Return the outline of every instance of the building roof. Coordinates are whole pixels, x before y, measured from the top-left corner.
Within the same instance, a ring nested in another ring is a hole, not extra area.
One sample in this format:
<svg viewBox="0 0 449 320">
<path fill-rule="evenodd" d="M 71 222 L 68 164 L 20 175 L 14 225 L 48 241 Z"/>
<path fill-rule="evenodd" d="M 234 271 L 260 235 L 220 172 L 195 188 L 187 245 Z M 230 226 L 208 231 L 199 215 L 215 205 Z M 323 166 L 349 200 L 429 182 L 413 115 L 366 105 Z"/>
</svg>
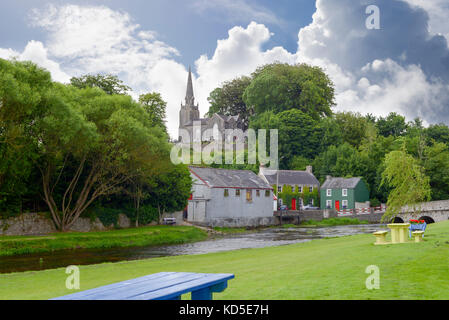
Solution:
<svg viewBox="0 0 449 320">
<path fill-rule="evenodd" d="M 342 178 L 333 177 L 326 179 L 326 180 L 321 187 L 323 189 L 341 189 L 345 188 L 348 189 L 352 189 L 356 187 L 357 185 L 361 180 L 362 179 L 358 177 L 354 178 Z"/>
<path fill-rule="evenodd" d="M 319 182 L 313 174 L 306 171 L 286 170 L 279 170 L 279 185 L 318 185 L 319 187 Z M 277 170 L 271 170 L 265 169 L 263 173 L 269 184 L 273 185 L 277 184 Z"/>
<path fill-rule="evenodd" d="M 260 189 L 272 189 L 272 187 L 268 184 L 261 178 L 253 172 L 249 170 L 234 170 L 211 168 L 189 166 L 189 170 L 197 177 L 207 184 L 210 188 L 237 188 Z"/>
</svg>

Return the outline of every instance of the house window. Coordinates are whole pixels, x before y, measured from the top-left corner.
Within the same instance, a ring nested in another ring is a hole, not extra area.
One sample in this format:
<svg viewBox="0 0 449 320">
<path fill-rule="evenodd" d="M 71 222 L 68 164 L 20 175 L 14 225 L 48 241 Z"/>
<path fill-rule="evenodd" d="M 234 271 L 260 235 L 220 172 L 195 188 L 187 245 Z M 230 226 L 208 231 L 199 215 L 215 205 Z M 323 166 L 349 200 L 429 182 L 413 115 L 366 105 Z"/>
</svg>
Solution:
<svg viewBox="0 0 449 320">
<path fill-rule="evenodd" d="M 310 185 L 309 190 L 310 193 L 313 192 L 313 186 L 311 186 Z"/>
<path fill-rule="evenodd" d="M 247 189 L 246 192 L 246 200 L 249 202 L 253 201 L 252 200 L 252 191 L 251 189 Z"/>
<path fill-rule="evenodd" d="M 348 200 L 342 200 L 342 203 L 343 209 L 347 209 L 348 205 Z"/>
<path fill-rule="evenodd" d="M 302 187 L 303 186 L 298 186 L 298 192 L 301 193 L 303 192 Z"/>
<path fill-rule="evenodd" d="M 228 197 L 229 195 L 229 190 L 228 189 L 224 189 L 224 197 Z"/>
<path fill-rule="evenodd" d="M 236 197 L 239 197 L 240 195 L 240 189 L 236 189 L 235 192 Z"/>
<path fill-rule="evenodd" d="M 282 191 L 282 186 L 278 186 L 278 193 L 281 193 Z"/>
<path fill-rule="evenodd" d="M 332 207 L 332 200 L 327 200 L 326 203 L 326 207 L 327 209 L 331 209 Z"/>
<path fill-rule="evenodd" d="M 325 194 L 329 197 L 332 196 L 332 189 L 327 189 L 327 194 Z"/>
<path fill-rule="evenodd" d="M 265 190 L 265 197 L 269 197 L 271 194 L 270 190 Z"/>
<path fill-rule="evenodd" d="M 345 197 L 347 196 L 347 191 L 349 190 L 345 189 L 342 189 L 342 196 Z"/>
<path fill-rule="evenodd" d="M 256 196 L 259 197 L 260 197 L 260 190 L 256 190 Z"/>
</svg>

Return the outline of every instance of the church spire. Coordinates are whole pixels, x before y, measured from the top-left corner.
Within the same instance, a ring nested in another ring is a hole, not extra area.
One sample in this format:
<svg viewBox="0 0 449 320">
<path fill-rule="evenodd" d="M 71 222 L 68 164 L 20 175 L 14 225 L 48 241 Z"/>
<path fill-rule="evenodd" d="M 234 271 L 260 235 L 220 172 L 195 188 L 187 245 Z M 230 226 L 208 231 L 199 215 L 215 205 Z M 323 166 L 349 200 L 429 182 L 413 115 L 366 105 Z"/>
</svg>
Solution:
<svg viewBox="0 0 449 320">
<path fill-rule="evenodd" d="M 187 87 L 186 96 L 186 104 L 189 104 L 194 105 L 194 99 L 193 86 L 192 79 L 191 68 L 189 65 L 189 70 Z"/>
</svg>

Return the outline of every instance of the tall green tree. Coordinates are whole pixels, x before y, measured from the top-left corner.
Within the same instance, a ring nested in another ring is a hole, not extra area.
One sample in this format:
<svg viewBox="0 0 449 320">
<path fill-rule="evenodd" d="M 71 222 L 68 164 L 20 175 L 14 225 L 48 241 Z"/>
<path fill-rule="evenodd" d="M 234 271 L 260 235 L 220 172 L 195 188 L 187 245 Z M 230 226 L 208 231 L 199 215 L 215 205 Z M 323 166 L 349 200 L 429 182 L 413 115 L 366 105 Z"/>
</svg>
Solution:
<svg viewBox="0 0 449 320">
<path fill-rule="evenodd" d="M 127 86 L 115 75 L 107 74 L 106 75 L 100 74 L 92 75 L 84 75 L 80 77 L 71 77 L 70 84 L 77 88 L 81 89 L 86 88 L 98 88 L 102 90 L 106 93 L 110 95 L 117 94 L 126 94 L 132 89 Z"/>
<path fill-rule="evenodd" d="M 143 172 L 152 170 L 159 163 L 167 160 L 169 148 L 166 136 L 159 127 L 152 127 L 146 119 L 143 109 L 127 95 L 109 95 L 98 89 L 81 89 L 55 84 L 46 114 L 39 123 L 40 157 L 39 169 L 42 175 L 42 184 L 44 197 L 56 226 L 62 231 L 69 230 L 79 217 L 93 202 L 102 197 L 118 193 L 125 182 Z"/>
<path fill-rule="evenodd" d="M 243 94 L 251 82 L 251 78 L 244 76 L 226 82 L 220 87 L 213 90 L 208 97 L 208 102 L 210 103 L 210 107 L 207 116 L 212 117 L 216 113 L 231 116 L 239 115 L 243 119 L 245 131 L 248 127 L 249 123 L 249 118 L 253 113 L 253 109 L 248 107 L 243 100 Z"/>
<path fill-rule="evenodd" d="M 267 111 L 272 111 L 278 113 L 292 109 L 297 109 L 307 114 L 317 121 L 320 117 L 330 116 L 332 112 L 331 108 L 335 105 L 334 96 L 334 87 L 332 82 L 320 67 L 313 67 L 306 64 L 291 65 L 279 63 L 275 63 L 259 67 L 252 75 L 253 79 L 243 94 L 243 100 L 247 106 L 254 107 L 255 114 L 260 114 Z"/>
<path fill-rule="evenodd" d="M 37 196 L 37 190 L 36 185 L 31 183 L 34 173 L 34 163 L 38 157 L 36 151 L 39 141 L 35 135 L 36 127 L 36 119 L 40 118 L 46 109 L 49 91 L 52 85 L 50 73 L 29 62 L 9 61 L 0 59 L 0 213 L 16 214 L 21 211 L 23 202 Z"/>
<path fill-rule="evenodd" d="M 436 142 L 431 146 L 426 146 L 424 152 L 424 159 L 422 162 L 426 174 L 430 178 L 431 194 L 432 200 L 445 200 L 449 199 L 449 147 L 445 144 L 440 142 Z"/>
<path fill-rule="evenodd" d="M 162 98 L 160 93 L 155 92 L 144 94 L 139 96 L 139 102 L 143 107 L 147 114 L 152 125 L 157 125 L 161 127 L 161 128 L 165 128 L 166 108 L 167 104 Z"/>
<path fill-rule="evenodd" d="M 149 201 L 153 207 L 157 208 L 159 216 L 159 223 L 161 223 L 161 218 L 163 213 L 168 212 L 182 211 L 187 206 L 192 187 L 192 180 L 188 168 L 184 165 L 172 165 L 171 163 L 166 166 L 164 174 L 156 175 L 152 178 L 153 187 L 149 191 L 150 196 Z"/>
<path fill-rule="evenodd" d="M 356 148 L 357 148 L 361 145 L 364 138 L 366 138 L 366 129 L 369 125 L 369 122 L 360 113 L 348 112 L 340 112 L 335 115 L 336 122 L 340 129 L 342 136 L 343 141 L 348 143 Z"/>
<path fill-rule="evenodd" d="M 437 142 L 441 142 L 446 144 L 449 145 L 449 128 L 447 125 L 443 124 L 434 124 L 436 125 L 431 125 L 425 130 L 426 136 L 430 139 L 432 139 Z"/>
<path fill-rule="evenodd" d="M 393 151 L 388 154 L 385 159 L 385 168 L 382 174 L 382 180 L 381 185 L 387 185 L 392 188 L 388 197 L 387 205 L 387 209 L 381 221 L 391 220 L 396 215 L 400 213 L 402 209 L 406 205 L 419 211 L 420 209 L 418 205 L 420 202 L 429 201 L 431 198 L 431 189 L 428 176 L 424 175 L 424 169 L 419 164 L 417 160 L 407 153 L 404 145 L 401 150 Z"/>
<path fill-rule="evenodd" d="M 385 137 L 391 136 L 395 136 L 395 137 L 403 135 L 407 129 L 407 125 L 405 119 L 405 117 L 398 114 L 392 111 L 387 117 L 383 118 L 384 117 L 379 117 L 376 122 L 376 126 L 379 132 L 379 134 Z"/>
</svg>

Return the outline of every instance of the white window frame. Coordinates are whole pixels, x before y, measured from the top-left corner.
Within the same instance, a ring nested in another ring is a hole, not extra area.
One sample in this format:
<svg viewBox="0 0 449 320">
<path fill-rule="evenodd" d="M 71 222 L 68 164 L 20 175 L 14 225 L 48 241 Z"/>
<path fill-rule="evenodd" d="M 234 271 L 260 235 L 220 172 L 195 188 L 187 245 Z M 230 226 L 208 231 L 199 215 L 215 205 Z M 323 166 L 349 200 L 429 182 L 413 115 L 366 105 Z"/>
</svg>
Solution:
<svg viewBox="0 0 449 320">
<path fill-rule="evenodd" d="M 348 206 L 348 200 L 342 200 L 342 206 L 343 208 L 347 208 Z"/>
<path fill-rule="evenodd" d="M 309 186 L 309 192 L 312 193 L 313 191 L 313 186 Z"/>
<path fill-rule="evenodd" d="M 332 200 L 326 200 L 326 208 L 332 208 Z"/>
<path fill-rule="evenodd" d="M 302 186 L 298 186 L 298 192 L 301 193 L 303 192 L 303 190 Z"/>
<path fill-rule="evenodd" d="M 327 197 L 331 197 L 332 195 L 332 189 L 327 189 L 326 191 L 326 195 Z"/>
<path fill-rule="evenodd" d="M 342 195 L 343 197 L 347 197 L 348 195 L 348 189 L 342 189 Z"/>
</svg>

